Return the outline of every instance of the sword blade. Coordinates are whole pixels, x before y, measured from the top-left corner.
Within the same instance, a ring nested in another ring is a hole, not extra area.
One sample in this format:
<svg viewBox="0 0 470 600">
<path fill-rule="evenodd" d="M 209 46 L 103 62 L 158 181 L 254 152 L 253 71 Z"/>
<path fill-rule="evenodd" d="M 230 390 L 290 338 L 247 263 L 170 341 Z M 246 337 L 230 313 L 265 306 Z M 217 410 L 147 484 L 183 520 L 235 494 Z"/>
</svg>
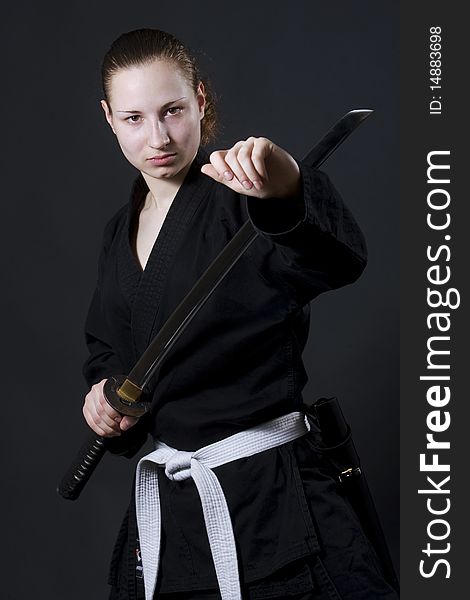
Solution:
<svg viewBox="0 0 470 600">
<path fill-rule="evenodd" d="M 326 133 L 305 158 L 303 162 L 315 167 L 319 167 L 346 139 L 350 134 L 374 112 L 370 109 L 356 109 L 348 112 Z"/>
</svg>

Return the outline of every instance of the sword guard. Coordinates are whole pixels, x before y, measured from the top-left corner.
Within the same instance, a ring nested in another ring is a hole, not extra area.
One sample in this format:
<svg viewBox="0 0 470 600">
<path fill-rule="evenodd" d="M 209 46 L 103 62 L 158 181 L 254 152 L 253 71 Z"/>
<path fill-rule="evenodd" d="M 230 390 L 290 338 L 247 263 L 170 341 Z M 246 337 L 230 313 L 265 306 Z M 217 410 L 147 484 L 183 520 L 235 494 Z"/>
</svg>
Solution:
<svg viewBox="0 0 470 600">
<path fill-rule="evenodd" d="M 117 392 L 126 379 L 126 376 L 120 375 L 109 377 L 105 383 L 103 390 L 105 398 L 110 406 L 123 415 L 127 416 L 140 417 L 150 410 L 151 404 L 150 402 L 141 401 L 129 402 L 123 399 Z"/>
</svg>

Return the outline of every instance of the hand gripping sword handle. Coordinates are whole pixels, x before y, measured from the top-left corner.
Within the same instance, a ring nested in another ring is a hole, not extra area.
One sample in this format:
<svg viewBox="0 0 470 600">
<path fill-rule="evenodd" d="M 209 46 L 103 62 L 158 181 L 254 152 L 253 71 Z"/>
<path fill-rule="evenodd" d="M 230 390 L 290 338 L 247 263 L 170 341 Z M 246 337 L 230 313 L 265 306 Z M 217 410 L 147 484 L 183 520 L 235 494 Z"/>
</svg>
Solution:
<svg viewBox="0 0 470 600">
<path fill-rule="evenodd" d="M 91 433 L 87 440 L 80 449 L 75 459 L 70 466 L 57 488 L 58 494 L 65 499 L 73 500 L 77 499 L 97 466 L 101 460 L 106 451 L 106 445 L 104 437 Z M 132 405 L 123 402 L 122 398 L 118 394 L 118 389 L 126 378 L 123 376 L 112 376 L 106 380 L 103 390 L 104 396 L 108 402 L 114 409 L 123 414 L 139 417 L 146 413 L 150 406 L 148 402 L 141 401 Z"/>
<path fill-rule="evenodd" d="M 65 499 L 74 500 L 78 498 L 82 490 L 91 476 L 106 451 L 104 442 L 104 438 L 93 433 L 89 437 L 83 445 L 58 486 L 57 491 L 59 495 Z"/>
</svg>

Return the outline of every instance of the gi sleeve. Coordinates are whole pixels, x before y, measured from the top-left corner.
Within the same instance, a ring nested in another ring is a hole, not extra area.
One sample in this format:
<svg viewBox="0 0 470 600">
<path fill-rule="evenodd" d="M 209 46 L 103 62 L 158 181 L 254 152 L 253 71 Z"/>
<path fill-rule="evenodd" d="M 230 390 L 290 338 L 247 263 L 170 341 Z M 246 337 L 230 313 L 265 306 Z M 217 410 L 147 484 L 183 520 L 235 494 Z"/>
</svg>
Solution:
<svg viewBox="0 0 470 600">
<path fill-rule="evenodd" d="M 272 277 L 283 286 L 292 301 L 298 306 L 303 306 L 321 293 L 352 283 L 359 278 L 367 263 L 367 251 L 365 239 L 356 221 L 325 173 L 299 162 L 302 192 L 300 196 L 292 199 L 261 199 L 247 196 L 247 209 L 250 220 L 261 236 L 273 242 L 275 247 L 265 268 L 264 276 Z"/>
<path fill-rule="evenodd" d="M 101 290 L 105 265 L 109 248 L 111 244 L 113 235 L 113 220 L 105 228 L 102 246 L 98 263 L 98 275 L 96 287 L 88 311 L 85 324 L 85 340 L 90 353 L 83 366 L 83 374 L 89 387 L 112 375 L 125 374 L 120 359 L 113 350 L 109 333 L 103 313 L 104 309 L 102 302 Z M 112 453 L 132 458 L 146 441 L 148 433 L 149 418 L 147 413 L 132 427 L 117 437 L 103 439 L 106 449 Z"/>
<path fill-rule="evenodd" d="M 103 241 L 98 263 L 98 274 L 96 286 L 88 311 L 85 323 L 85 340 L 89 351 L 89 355 L 83 366 L 82 371 L 86 381 L 90 387 L 103 379 L 123 372 L 123 368 L 119 359 L 112 347 L 106 321 L 103 314 L 101 291 L 103 276 L 107 255 L 112 240 L 111 225 L 109 222 L 104 231 Z"/>
</svg>

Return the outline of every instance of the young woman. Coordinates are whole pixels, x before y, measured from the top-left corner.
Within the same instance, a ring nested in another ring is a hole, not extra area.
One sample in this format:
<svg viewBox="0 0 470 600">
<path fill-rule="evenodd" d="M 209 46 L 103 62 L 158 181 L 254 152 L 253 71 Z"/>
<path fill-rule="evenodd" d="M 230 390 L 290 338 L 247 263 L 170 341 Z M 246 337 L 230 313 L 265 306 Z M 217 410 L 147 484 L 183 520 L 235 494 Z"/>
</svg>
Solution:
<svg viewBox="0 0 470 600">
<path fill-rule="evenodd" d="M 86 339 L 91 353 L 83 370 L 90 387 L 82 410 L 89 426 L 107 440 L 108 450 L 132 457 L 151 433 L 157 450 L 141 460 L 136 476 L 136 486 L 115 547 L 110 571 L 111 599 L 206 598 L 376 599 L 397 597 L 382 578 L 376 557 L 348 503 L 338 491 L 329 463 L 317 449 L 318 435 L 304 418 L 301 393 L 307 379 L 301 358 L 309 327 L 309 302 L 322 292 L 355 282 L 366 265 L 365 242 L 355 220 L 324 174 L 299 162 L 269 139 L 251 137 L 208 156 L 203 147 L 212 137 L 216 128 L 213 97 L 187 48 L 168 33 L 146 28 L 121 35 L 112 45 L 102 64 L 104 114 L 126 158 L 138 171 L 128 203 L 117 212 L 105 228 L 96 289 L 86 321 Z M 167 318 L 201 274 L 248 218 L 261 234 L 215 292 L 167 358 L 148 390 L 152 410 L 139 420 L 118 414 L 105 400 L 102 387 L 108 376 L 128 373 Z"/>
</svg>

